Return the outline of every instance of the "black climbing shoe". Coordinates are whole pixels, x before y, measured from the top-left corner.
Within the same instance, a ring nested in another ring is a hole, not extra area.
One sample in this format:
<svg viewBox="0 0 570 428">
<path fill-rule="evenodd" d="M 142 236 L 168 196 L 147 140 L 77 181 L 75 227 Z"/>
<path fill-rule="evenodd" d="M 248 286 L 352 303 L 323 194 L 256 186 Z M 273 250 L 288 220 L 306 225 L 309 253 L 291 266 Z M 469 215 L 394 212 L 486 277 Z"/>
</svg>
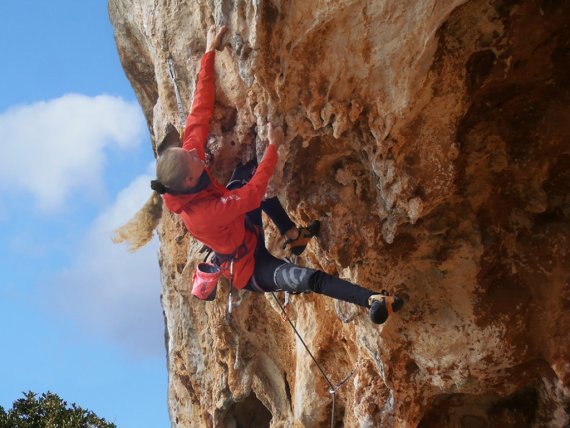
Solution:
<svg viewBox="0 0 570 428">
<path fill-rule="evenodd" d="M 369 297 L 368 301 L 369 307 L 369 316 L 372 322 L 376 324 L 383 324 L 393 312 L 397 312 L 403 307 L 404 302 L 399 296 L 390 296 L 386 294 L 377 294 Z"/>
<path fill-rule="evenodd" d="M 284 248 L 288 246 L 292 254 L 298 256 L 302 254 L 309 242 L 311 238 L 319 235 L 320 231 L 320 220 L 314 220 L 307 226 L 299 229 L 299 236 L 295 239 L 290 239 L 285 242 Z"/>
</svg>

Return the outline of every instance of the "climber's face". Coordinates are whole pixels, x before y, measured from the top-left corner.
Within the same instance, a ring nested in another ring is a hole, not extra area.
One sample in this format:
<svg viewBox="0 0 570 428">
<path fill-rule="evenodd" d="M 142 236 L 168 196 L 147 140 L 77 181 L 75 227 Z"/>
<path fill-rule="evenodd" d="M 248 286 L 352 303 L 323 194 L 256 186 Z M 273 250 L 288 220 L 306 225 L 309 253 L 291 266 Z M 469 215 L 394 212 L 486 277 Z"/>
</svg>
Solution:
<svg viewBox="0 0 570 428">
<path fill-rule="evenodd" d="M 200 176 L 204 170 L 205 166 L 205 162 L 198 156 L 196 149 L 191 150 L 186 152 L 187 161 L 188 167 L 188 175 L 185 180 L 185 187 L 194 187 L 198 184 Z"/>
</svg>

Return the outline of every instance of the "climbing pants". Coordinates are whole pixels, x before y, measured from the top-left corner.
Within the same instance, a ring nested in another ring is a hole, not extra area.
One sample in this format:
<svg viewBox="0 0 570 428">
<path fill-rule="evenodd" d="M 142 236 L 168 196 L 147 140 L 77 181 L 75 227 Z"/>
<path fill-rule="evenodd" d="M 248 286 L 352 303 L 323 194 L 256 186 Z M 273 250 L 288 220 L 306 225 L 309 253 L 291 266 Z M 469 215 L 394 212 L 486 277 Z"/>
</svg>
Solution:
<svg viewBox="0 0 570 428">
<path fill-rule="evenodd" d="M 270 254 L 262 242 L 255 251 L 255 271 L 246 288 L 251 291 L 266 292 L 276 291 L 301 292 L 311 291 L 368 308 L 368 298 L 375 293 L 352 283 L 330 275 L 321 271 L 295 265 L 279 259 Z"/>
<path fill-rule="evenodd" d="M 255 264 L 254 273 L 245 288 L 251 291 L 261 292 L 284 291 L 297 293 L 310 291 L 326 295 L 333 298 L 362 306 L 368 308 L 368 298 L 375 293 L 357 285 L 325 273 L 321 271 L 303 267 L 278 259 L 269 253 L 265 246 L 263 232 L 258 235 L 258 245 L 254 254 Z M 261 211 L 265 212 L 282 234 L 295 226 L 283 208 L 277 197 L 273 197 L 262 201 L 261 206 L 247 214 L 249 222 L 258 226 L 263 231 Z M 234 171 L 227 186 L 230 189 L 239 188 L 249 181 L 257 166 L 256 158 L 245 164 L 240 164 Z"/>
</svg>

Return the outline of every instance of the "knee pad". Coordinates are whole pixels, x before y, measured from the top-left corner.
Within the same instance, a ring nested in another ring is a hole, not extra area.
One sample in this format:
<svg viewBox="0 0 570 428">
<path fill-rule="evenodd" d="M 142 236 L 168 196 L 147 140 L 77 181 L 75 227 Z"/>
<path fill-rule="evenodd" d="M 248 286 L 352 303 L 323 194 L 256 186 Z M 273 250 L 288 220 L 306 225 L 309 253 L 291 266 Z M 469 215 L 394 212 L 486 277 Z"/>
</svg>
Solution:
<svg viewBox="0 0 570 428">
<path fill-rule="evenodd" d="M 280 290 L 292 292 L 300 292 L 311 291 L 310 280 L 311 276 L 317 271 L 313 269 L 302 267 L 289 263 L 285 263 L 277 268 L 274 273 L 274 283 Z"/>
</svg>

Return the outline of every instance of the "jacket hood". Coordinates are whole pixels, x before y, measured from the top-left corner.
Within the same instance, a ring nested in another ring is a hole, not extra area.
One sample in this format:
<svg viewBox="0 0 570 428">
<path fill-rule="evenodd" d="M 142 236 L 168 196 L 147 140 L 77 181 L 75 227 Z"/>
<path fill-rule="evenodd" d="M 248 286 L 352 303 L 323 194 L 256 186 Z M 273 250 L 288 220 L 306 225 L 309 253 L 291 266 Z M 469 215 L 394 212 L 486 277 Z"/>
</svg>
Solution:
<svg viewBox="0 0 570 428">
<path fill-rule="evenodd" d="M 201 190 L 195 190 L 188 193 L 180 194 L 174 194 L 164 193 L 163 198 L 164 202 L 168 209 L 178 214 L 180 214 L 188 204 L 214 197 L 218 197 L 222 196 L 226 193 L 227 189 L 220 184 L 216 179 L 211 176 L 210 172 L 206 169 L 203 176 L 200 181 L 202 183 L 209 183 Z M 204 187 L 199 184 L 197 187 Z M 204 176 L 206 180 L 203 179 Z"/>
</svg>

